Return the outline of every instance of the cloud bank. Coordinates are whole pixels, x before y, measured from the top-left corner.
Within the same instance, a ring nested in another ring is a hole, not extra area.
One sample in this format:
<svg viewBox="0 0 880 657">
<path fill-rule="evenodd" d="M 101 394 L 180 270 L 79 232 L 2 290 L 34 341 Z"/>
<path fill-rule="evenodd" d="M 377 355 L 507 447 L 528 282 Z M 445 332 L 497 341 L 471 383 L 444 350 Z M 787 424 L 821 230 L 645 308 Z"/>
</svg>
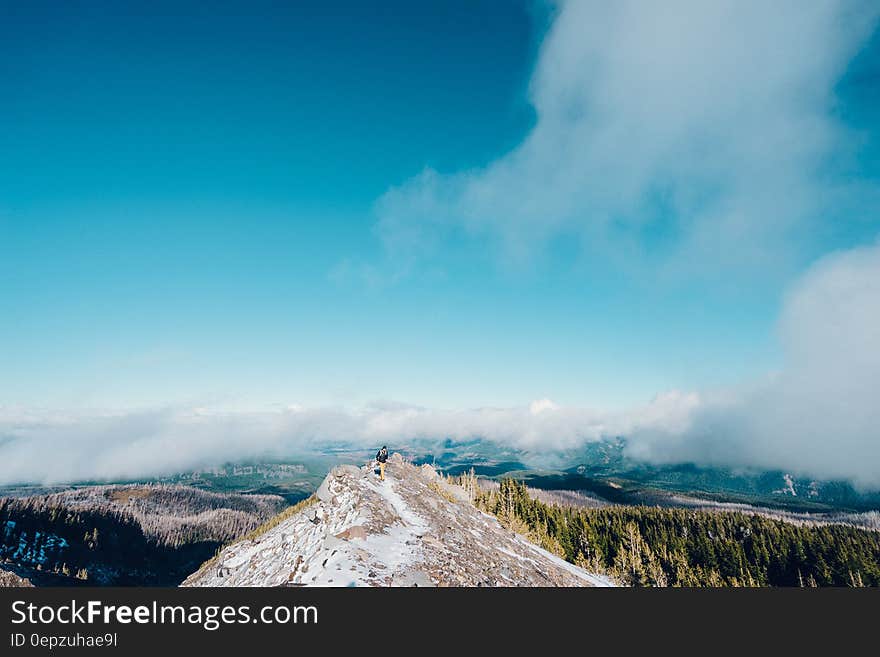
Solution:
<svg viewBox="0 0 880 657">
<path fill-rule="evenodd" d="M 439 442 L 448 438 L 464 440 L 478 438 L 514 448 L 552 453 L 579 447 L 585 442 L 649 427 L 655 431 L 673 432 L 685 428 L 684 422 L 697 397 L 672 393 L 658 397 L 652 403 L 623 414 L 557 406 L 544 399 L 528 407 L 439 410 L 400 404 L 377 403 L 361 409 L 292 407 L 274 411 L 226 413 L 207 409 L 172 409 L 92 415 L 29 412 L 0 408 L 0 485 L 21 482 L 60 483 L 85 480 L 136 479 L 249 459 L 280 459 L 309 454 L 319 448 L 349 446 L 369 450 L 381 444 L 405 445 L 415 440 Z"/>
<path fill-rule="evenodd" d="M 786 359 L 781 370 L 744 389 L 695 393 L 669 392 L 644 405 L 621 413 L 566 407 L 542 398 L 525 407 L 440 410 L 397 404 L 377 404 L 361 409 L 293 407 L 258 413 L 230 413 L 201 409 L 162 409 L 138 413 L 93 415 L 49 413 L 0 408 L 0 483 L 31 481 L 50 483 L 89 479 L 139 478 L 238 460 L 283 458 L 331 445 L 355 445 L 367 449 L 383 443 L 402 445 L 416 439 L 434 440 L 479 438 L 514 448 L 545 454 L 563 453 L 604 437 L 627 436 L 631 456 L 653 462 L 689 462 L 726 466 L 780 469 L 816 477 L 848 479 L 867 488 L 880 485 L 880 250 L 879 244 L 825 257 L 813 266 L 790 291 L 778 322 Z"/>
<path fill-rule="evenodd" d="M 633 444 L 634 455 L 653 461 L 696 461 L 702 463 L 788 469 L 824 477 L 849 479 L 864 486 L 880 486 L 880 244 L 826 256 L 811 268 L 790 292 L 779 322 L 780 338 L 786 352 L 782 370 L 744 390 L 706 395 L 691 415 L 688 429 L 678 432 L 643 430 Z"/>
<path fill-rule="evenodd" d="M 378 230 L 393 254 L 428 252 L 445 235 L 465 233 L 498 241 L 507 256 L 526 257 L 540 244 L 560 235 L 576 235 L 590 254 L 630 261 L 632 254 L 666 263 L 754 268 L 778 262 L 808 229 L 828 219 L 823 213 L 840 182 L 828 177 L 827 160 L 845 151 L 850 138 L 834 117 L 834 86 L 875 27 L 880 4 L 843 0 L 757 2 L 740 0 L 651 2 L 559 1 L 556 15 L 542 45 L 529 89 L 536 116 L 535 126 L 518 147 L 482 168 L 445 175 L 429 169 L 384 195 L 377 204 Z"/>
</svg>

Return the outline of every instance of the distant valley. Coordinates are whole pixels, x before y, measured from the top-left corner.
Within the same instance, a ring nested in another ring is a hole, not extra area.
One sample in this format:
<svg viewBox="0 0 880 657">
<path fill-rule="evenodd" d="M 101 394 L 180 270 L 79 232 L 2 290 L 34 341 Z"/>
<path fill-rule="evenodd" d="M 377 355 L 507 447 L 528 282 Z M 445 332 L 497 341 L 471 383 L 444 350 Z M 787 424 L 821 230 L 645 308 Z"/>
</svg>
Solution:
<svg viewBox="0 0 880 657">
<path fill-rule="evenodd" d="M 860 513 L 880 510 L 880 491 L 859 491 L 845 481 L 822 481 L 796 476 L 780 471 L 740 471 L 724 468 L 702 467 L 692 464 L 655 465 L 630 459 L 625 453 L 626 441 L 619 439 L 588 443 L 580 450 L 559 454 L 535 454 L 503 448 L 482 440 L 461 444 L 448 441 L 440 450 L 413 446 L 416 461 L 431 463 L 448 474 L 457 475 L 473 470 L 479 476 L 495 479 L 518 478 L 535 489 L 581 491 L 613 504 L 676 506 L 710 506 L 716 504 L 739 504 L 812 514 Z"/>
<path fill-rule="evenodd" d="M 230 463 L 136 482 L 87 482 L 49 487 L 25 483 L 0 489 L 0 568 L 8 584 L 23 580 L 38 585 L 177 585 L 224 545 L 228 545 L 313 493 L 335 464 L 361 465 L 373 456 L 373 450 L 351 444 L 283 462 Z M 499 482 L 512 477 L 525 483 L 533 499 L 558 506 L 595 509 L 613 506 L 641 506 L 716 511 L 739 511 L 799 524 L 840 524 L 880 531 L 880 492 L 858 491 L 845 482 L 816 481 L 780 472 L 745 472 L 683 464 L 660 466 L 633 461 L 626 456 L 624 439 L 590 443 L 577 452 L 545 455 L 515 450 L 485 441 L 414 441 L 394 448 L 416 465 L 429 464 L 444 475 L 475 474 L 485 491 L 497 490 Z"/>
</svg>

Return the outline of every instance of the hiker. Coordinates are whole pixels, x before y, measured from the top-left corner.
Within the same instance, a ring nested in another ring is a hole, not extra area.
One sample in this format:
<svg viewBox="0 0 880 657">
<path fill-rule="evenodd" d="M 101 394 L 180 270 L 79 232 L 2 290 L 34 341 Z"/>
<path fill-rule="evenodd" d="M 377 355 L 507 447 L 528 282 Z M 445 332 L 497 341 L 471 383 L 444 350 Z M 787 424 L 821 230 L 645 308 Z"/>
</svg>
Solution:
<svg viewBox="0 0 880 657">
<path fill-rule="evenodd" d="M 385 481 L 385 469 L 388 456 L 387 446 L 382 446 L 382 448 L 377 452 L 376 459 L 379 465 L 380 473 L 380 480 Z"/>
</svg>

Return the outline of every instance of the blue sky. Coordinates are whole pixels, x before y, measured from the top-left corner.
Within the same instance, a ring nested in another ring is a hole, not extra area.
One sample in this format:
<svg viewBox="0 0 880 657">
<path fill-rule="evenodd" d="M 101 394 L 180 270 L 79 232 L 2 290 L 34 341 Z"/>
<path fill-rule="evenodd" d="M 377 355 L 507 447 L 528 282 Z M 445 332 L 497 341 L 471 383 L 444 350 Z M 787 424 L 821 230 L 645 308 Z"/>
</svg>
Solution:
<svg viewBox="0 0 880 657">
<path fill-rule="evenodd" d="M 655 61 L 643 32 L 644 16 L 581 16 L 568 5 L 447 0 L 443 2 L 205 3 L 1 3 L 0 15 L 0 406 L 127 409 L 182 404 L 258 407 L 291 404 L 352 406 L 379 399 L 436 407 L 520 406 L 545 397 L 565 405 L 616 409 L 644 403 L 666 390 L 703 390 L 742 384 L 779 369 L 784 357 L 776 326 L 787 292 L 815 260 L 832 251 L 873 243 L 880 227 L 874 206 L 880 163 L 880 43 L 874 33 L 875 13 L 862 8 L 856 25 L 825 35 L 826 15 L 816 10 L 781 38 L 818 34 L 812 60 L 796 42 L 788 53 L 757 47 L 775 78 L 746 62 L 732 74 L 726 65 L 740 56 L 736 39 L 720 39 L 731 51 L 658 59 L 669 75 L 616 75 Z M 682 27 L 715 42 L 716 16 L 698 16 L 690 26 L 685 12 Z M 787 16 L 754 9 L 741 24 L 788 25 Z M 620 32 L 618 45 L 607 43 L 595 27 L 607 20 Z M 730 78 L 731 95 L 712 91 L 720 71 Z M 590 78 L 584 56 L 607 77 Z M 794 124 L 795 139 L 770 140 Z M 684 97 L 705 81 L 704 96 Z M 777 41 L 758 32 L 758 46 Z M 579 49 L 592 38 L 596 52 Z"/>
</svg>

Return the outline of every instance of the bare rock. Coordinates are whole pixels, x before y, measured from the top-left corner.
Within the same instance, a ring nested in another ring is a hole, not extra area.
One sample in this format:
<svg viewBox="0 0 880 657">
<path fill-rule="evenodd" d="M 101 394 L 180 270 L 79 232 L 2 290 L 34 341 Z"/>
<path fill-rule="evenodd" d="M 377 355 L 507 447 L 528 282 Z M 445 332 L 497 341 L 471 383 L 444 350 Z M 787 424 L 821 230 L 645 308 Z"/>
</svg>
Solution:
<svg viewBox="0 0 880 657">
<path fill-rule="evenodd" d="M 366 528 L 360 525 L 356 525 L 346 529 L 343 531 L 335 535 L 337 538 L 345 540 L 366 539 L 367 537 L 367 533 Z"/>
<path fill-rule="evenodd" d="M 422 474 L 430 479 L 437 479 L 439 476 L 436 470 L 432 465 L 428 464 L 423 464 L 420 469 Z"/>
</svg>

